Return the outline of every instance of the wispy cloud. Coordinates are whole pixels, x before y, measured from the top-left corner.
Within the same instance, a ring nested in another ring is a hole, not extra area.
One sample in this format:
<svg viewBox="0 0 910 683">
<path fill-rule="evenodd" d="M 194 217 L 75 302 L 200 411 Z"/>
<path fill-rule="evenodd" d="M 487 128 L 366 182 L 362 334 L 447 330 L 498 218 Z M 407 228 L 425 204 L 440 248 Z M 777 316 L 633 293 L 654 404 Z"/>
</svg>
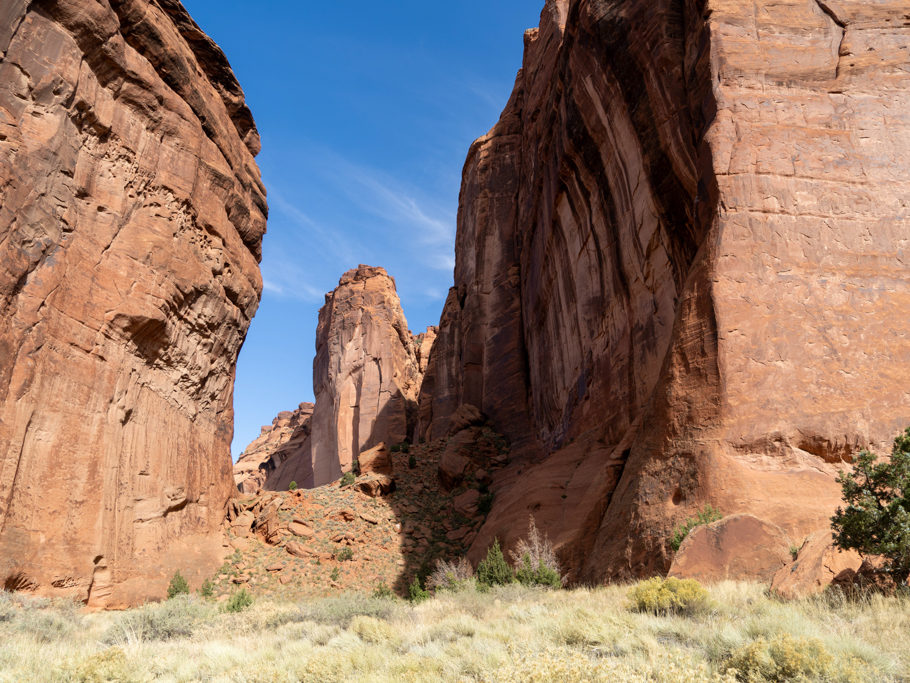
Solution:
<svg viewBox="0 0 910 683">
<path fill-rule="evenodd" d="M 281 258 L 273 258 L 263 262 L 263 291 L 285 298 L 289 298 L 308 303 L 321 303 L 324 299 L 324 292 L 319 288 L 312 286 L 308 281 L 302 268 Z"/>
<path fill-rule="evenodd" d="M 339 231 L 326 226 L 312 218 L 307 214 L 289 201 L 279 192 L 272 190 L 269 195 L 269 204 L 294 225 L 304 230 L 298 236 L 311 246 L 315 242 L 320 248 L 329 253 L 341 263 L 350 263 L 354 258 L 352 253 L 346 246 L 344 240 L 339 239 Z"/>
<path fill-rule="evenodd" d="M 415 189 L 400 181 L 392 180 L 383 172 L 336 157 L 331 171 L 350 199 L 364 211 L 380 219 L 384 225 L 397 233 L 403 249 L 419 252 L 416 256 L 429 267 L 441 270 L 452 270 L 454 263 L 455 217 L 453 212 L 443 209 L 438 201 L 420 196 Z"/>
</svg>

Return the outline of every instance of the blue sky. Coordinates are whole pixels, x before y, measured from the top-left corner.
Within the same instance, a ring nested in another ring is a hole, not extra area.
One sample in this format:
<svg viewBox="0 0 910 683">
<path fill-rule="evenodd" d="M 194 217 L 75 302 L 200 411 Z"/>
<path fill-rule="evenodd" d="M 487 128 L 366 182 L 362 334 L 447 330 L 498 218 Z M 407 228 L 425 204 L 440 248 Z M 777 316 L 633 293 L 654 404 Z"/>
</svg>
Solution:
<svg viewBox="0 0 910 683">
<path fill-rule="evenodd" d="M 270 213 L 261 266 L 266 289 L 239 359 L 234 396 L 235 431 L 232 451 L 235 457 L 279 411 L 295 408 L 299 402 L 313 399 L 312 370 L 318 309 L 343 272 L 361 263 L 384 266 L 394 277 L 410 327 L 416 333 L 437 322 L 452 278 L 456 211 L 461 171 L 470 142 L 493 126 L 510 94 L 521 60 L 524 29 L 538 25 L 542 0 L 344 2 L 217 0 L 183 0 L 195 20 L 224 50 L 245 92 L 262 137 L 263 149 L 257 158 L 269 196 Z"/>
</svg>

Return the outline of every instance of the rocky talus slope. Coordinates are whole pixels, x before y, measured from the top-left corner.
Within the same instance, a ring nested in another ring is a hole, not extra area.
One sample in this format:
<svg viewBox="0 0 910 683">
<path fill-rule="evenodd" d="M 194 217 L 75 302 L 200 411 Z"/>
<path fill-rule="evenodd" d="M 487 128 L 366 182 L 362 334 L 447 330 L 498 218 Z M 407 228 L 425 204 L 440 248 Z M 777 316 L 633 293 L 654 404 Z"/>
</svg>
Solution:
<svg viewBox="0 0 910 683">
<path fill-rule="evenodd" d="M 251 588 L 256 594 L 298 596 L 328 595 L 339 590 L 374 591 L 382 585 L 403 595 L 415 575 L 433 570 L 437 558 L 463 557 L 484 518 L 484 483 L 470 476 L 448 491 L 440 491 L 437 472 L 447 444 L 442 439 L 401 451 L 385 452 L 388 477 L 394 481 L 394 490 L 381 494 L 374 484 L 380 476 L 373 472 L 361 474 L 349 486 L 338 482 L 313 489 L 262 491 L 256 495 L 239 497 L 231 504 L 226 530 L 233 552 L 214 578 L 216 594 L 224 598 L 239 587 Z"/>
<path fill-rule="evenodd" d="M 0 581 L 5 588 L 73 596 L 93 606 L 120 606 L 163 595 L 170 575 L 179 567 L 194 585 L 222 563 L 220 525 L 233 490 L 231 470 L 232 396 L 235 361 L 262 290 L 258 264 L 266 217 L 265 191 L 254 158 L 260 148 L 258 134 L 240 88 L 222 52 L 195 24 L 177 0 L 7 0 L 0 5 L 0 477 Z"/>
<path fill-rule="evenodd" d="M 235 478 L 242 491 L 252 493 L 261 490 L 286 490 L 292 481 L 301 488 L 313 488 L 332 482 L 351 469 L 361 453 L 381 443 L 395 445 L 405 440 L 414 431 L 418 394 L 435 336 L 435 327 L 415 336 L 410 333 L 393 280 L 383 268 L 362 265 L 342 275 L 337 288 L 326 295 L 326 301 L 319 314 L 313 375 L 315 402 L 312 412 L 282 413 L 261 436 L 247 447 L 235 466 Z M 261 473 L 253 478 L 248 475 L 254 468 Z"/>
<path fill-rule="evenodd" d="M 910 246 L 910 73 L 907 69 L 910 28 L 905 0 L 755 3 L 726 0 L 547 0 L 539 28 L 526 32 L 524 62 L 500 121 L 471 147 L 464 169 L 456 243 L 455 285 L 449 293 L 421 392 L 418 432 L 426 440 L 443 436 L 465 403 L 478 409 L 512 442 L 514 461 L 493 479 L 494 507 L 471 550 L 475 560 L 494 537 L 514 542 L 530 510 L 556 543 L 574 579 L 594 582 L 668 570 L 673 527 L 708 502 L 726 515 L 749 514 L 780 529 L 794 545 L 826 525 L 840 494 L 834 475 L 861 446 L 885 451 L 910 416 L 910 272 L 905 254 Z"/>
</svg>

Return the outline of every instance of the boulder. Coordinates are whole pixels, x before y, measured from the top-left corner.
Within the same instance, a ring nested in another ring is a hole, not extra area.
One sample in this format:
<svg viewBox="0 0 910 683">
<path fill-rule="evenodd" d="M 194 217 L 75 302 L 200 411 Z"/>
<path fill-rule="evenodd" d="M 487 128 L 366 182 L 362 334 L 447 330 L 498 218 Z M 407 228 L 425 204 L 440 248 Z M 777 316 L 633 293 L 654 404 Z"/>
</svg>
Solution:
<svg viewBox="0 0 910 683">
<path fill-rule="evenodd" d="M 479 425 L 483 423 L 484 417 L 479 408 L 469 403 L 463 403 L 455 412 L 451 417 L 448 432 L 449 436 L 456 434 L 461 431 L 470 427 Z"/>
<path fill-rule="evenodd" d="M 361 474 L 367 474 L 374 473 L 379 474 L 392 475 L 392 461 L 390 453 L 385 444 L 382 442 L 367 450 L 361 452 L 358 458 L 359 468 Z"/>
<path fill-rule="evenodd" d="M 799 549 L 796 559 L 781 568 L 774 574 L 771 585 L 771 590 L 782 597 L 789 599 L 797 599 L 821 592 L 831 584 L 847 581 L 859 570 L 864 560 L 856 551 L 842 551 L 834 546 L 830 530 L 820 530 L 810 535 Z"/>
<path fill-rule="evenodd" d="M 715 582 L 730 579 L 752 580 L 770 583 L 775 573 L 790 562 L 791 558 L 789 539 L 783 530 L 775 525 L 748 514 L 729 515 L 711 524 L 698 526 L 692 529 L 682 543 L 673 560 L 668 575 L 679 578 L 690 578 L 705 582 Z"/>
<path fill-rule="evenodd" d="M 377 474 L 359 478 L 355 484 L 355 488 L 362 493 L 370 497 L 377 497 L 391 493 L 395 490 L 395 480 L 388 475 Z"/>
<path fill-rule="evenodd" d="M 296 557 L 306 558 L 315 554 L 314 552 L 301 543 L 294 541 L 288 541 L 285 545 L 285 550 L 290 554 Z"/>
<path fill-rule="evenodd" d="M 469 489 L 455 497 L 453 503 L 455 511 L 460 514 L 469 517 L 474 516 L 477 512 L 480 493 L 475 489 Z"/>
<path fill-rule="evenodd" d="M 292 520 L 288 526 L 288 530 L 295 536 L 303 538 L 311 538 L 314 536 L 314 532 L 312 528 L 304 522 L 297 520 Z"/>
</svg>

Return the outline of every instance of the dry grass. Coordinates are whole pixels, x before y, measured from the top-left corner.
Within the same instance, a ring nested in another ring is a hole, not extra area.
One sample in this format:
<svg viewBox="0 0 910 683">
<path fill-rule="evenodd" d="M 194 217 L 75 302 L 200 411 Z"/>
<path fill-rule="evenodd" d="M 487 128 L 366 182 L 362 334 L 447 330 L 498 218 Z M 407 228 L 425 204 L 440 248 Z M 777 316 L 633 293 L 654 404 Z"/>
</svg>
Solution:
<svg viewBox="0 0 910 683">
<path fill-rule="evenodd" d="M 726 583 L 710 587 L 710 606 L 690 616 L 632 611 L 627 586 L 562 591 L 531 590 L 516 584 L 480 593 L 473 590 L 445 592 L 420 605 L 354 594 L 297 603 L 280 603 L 261 598 L 241 613 L 225 613 L 218 604 L 191 597 L 120 613 L 82 613 L 70 605 L 0 594 L 0 681 L 379 681 L 709 681 L 758 680 L 898 681 L 910 677 L 910 651 L 905 647 L 910 630 L 910 603 L 906 599 L 873 597 L 853 603 L 830 596 L 785 604 L 767 596 L 761 585 Z M 811 660 L 800 653 L 808 647 L 813 654 Z"/>
</svg>

